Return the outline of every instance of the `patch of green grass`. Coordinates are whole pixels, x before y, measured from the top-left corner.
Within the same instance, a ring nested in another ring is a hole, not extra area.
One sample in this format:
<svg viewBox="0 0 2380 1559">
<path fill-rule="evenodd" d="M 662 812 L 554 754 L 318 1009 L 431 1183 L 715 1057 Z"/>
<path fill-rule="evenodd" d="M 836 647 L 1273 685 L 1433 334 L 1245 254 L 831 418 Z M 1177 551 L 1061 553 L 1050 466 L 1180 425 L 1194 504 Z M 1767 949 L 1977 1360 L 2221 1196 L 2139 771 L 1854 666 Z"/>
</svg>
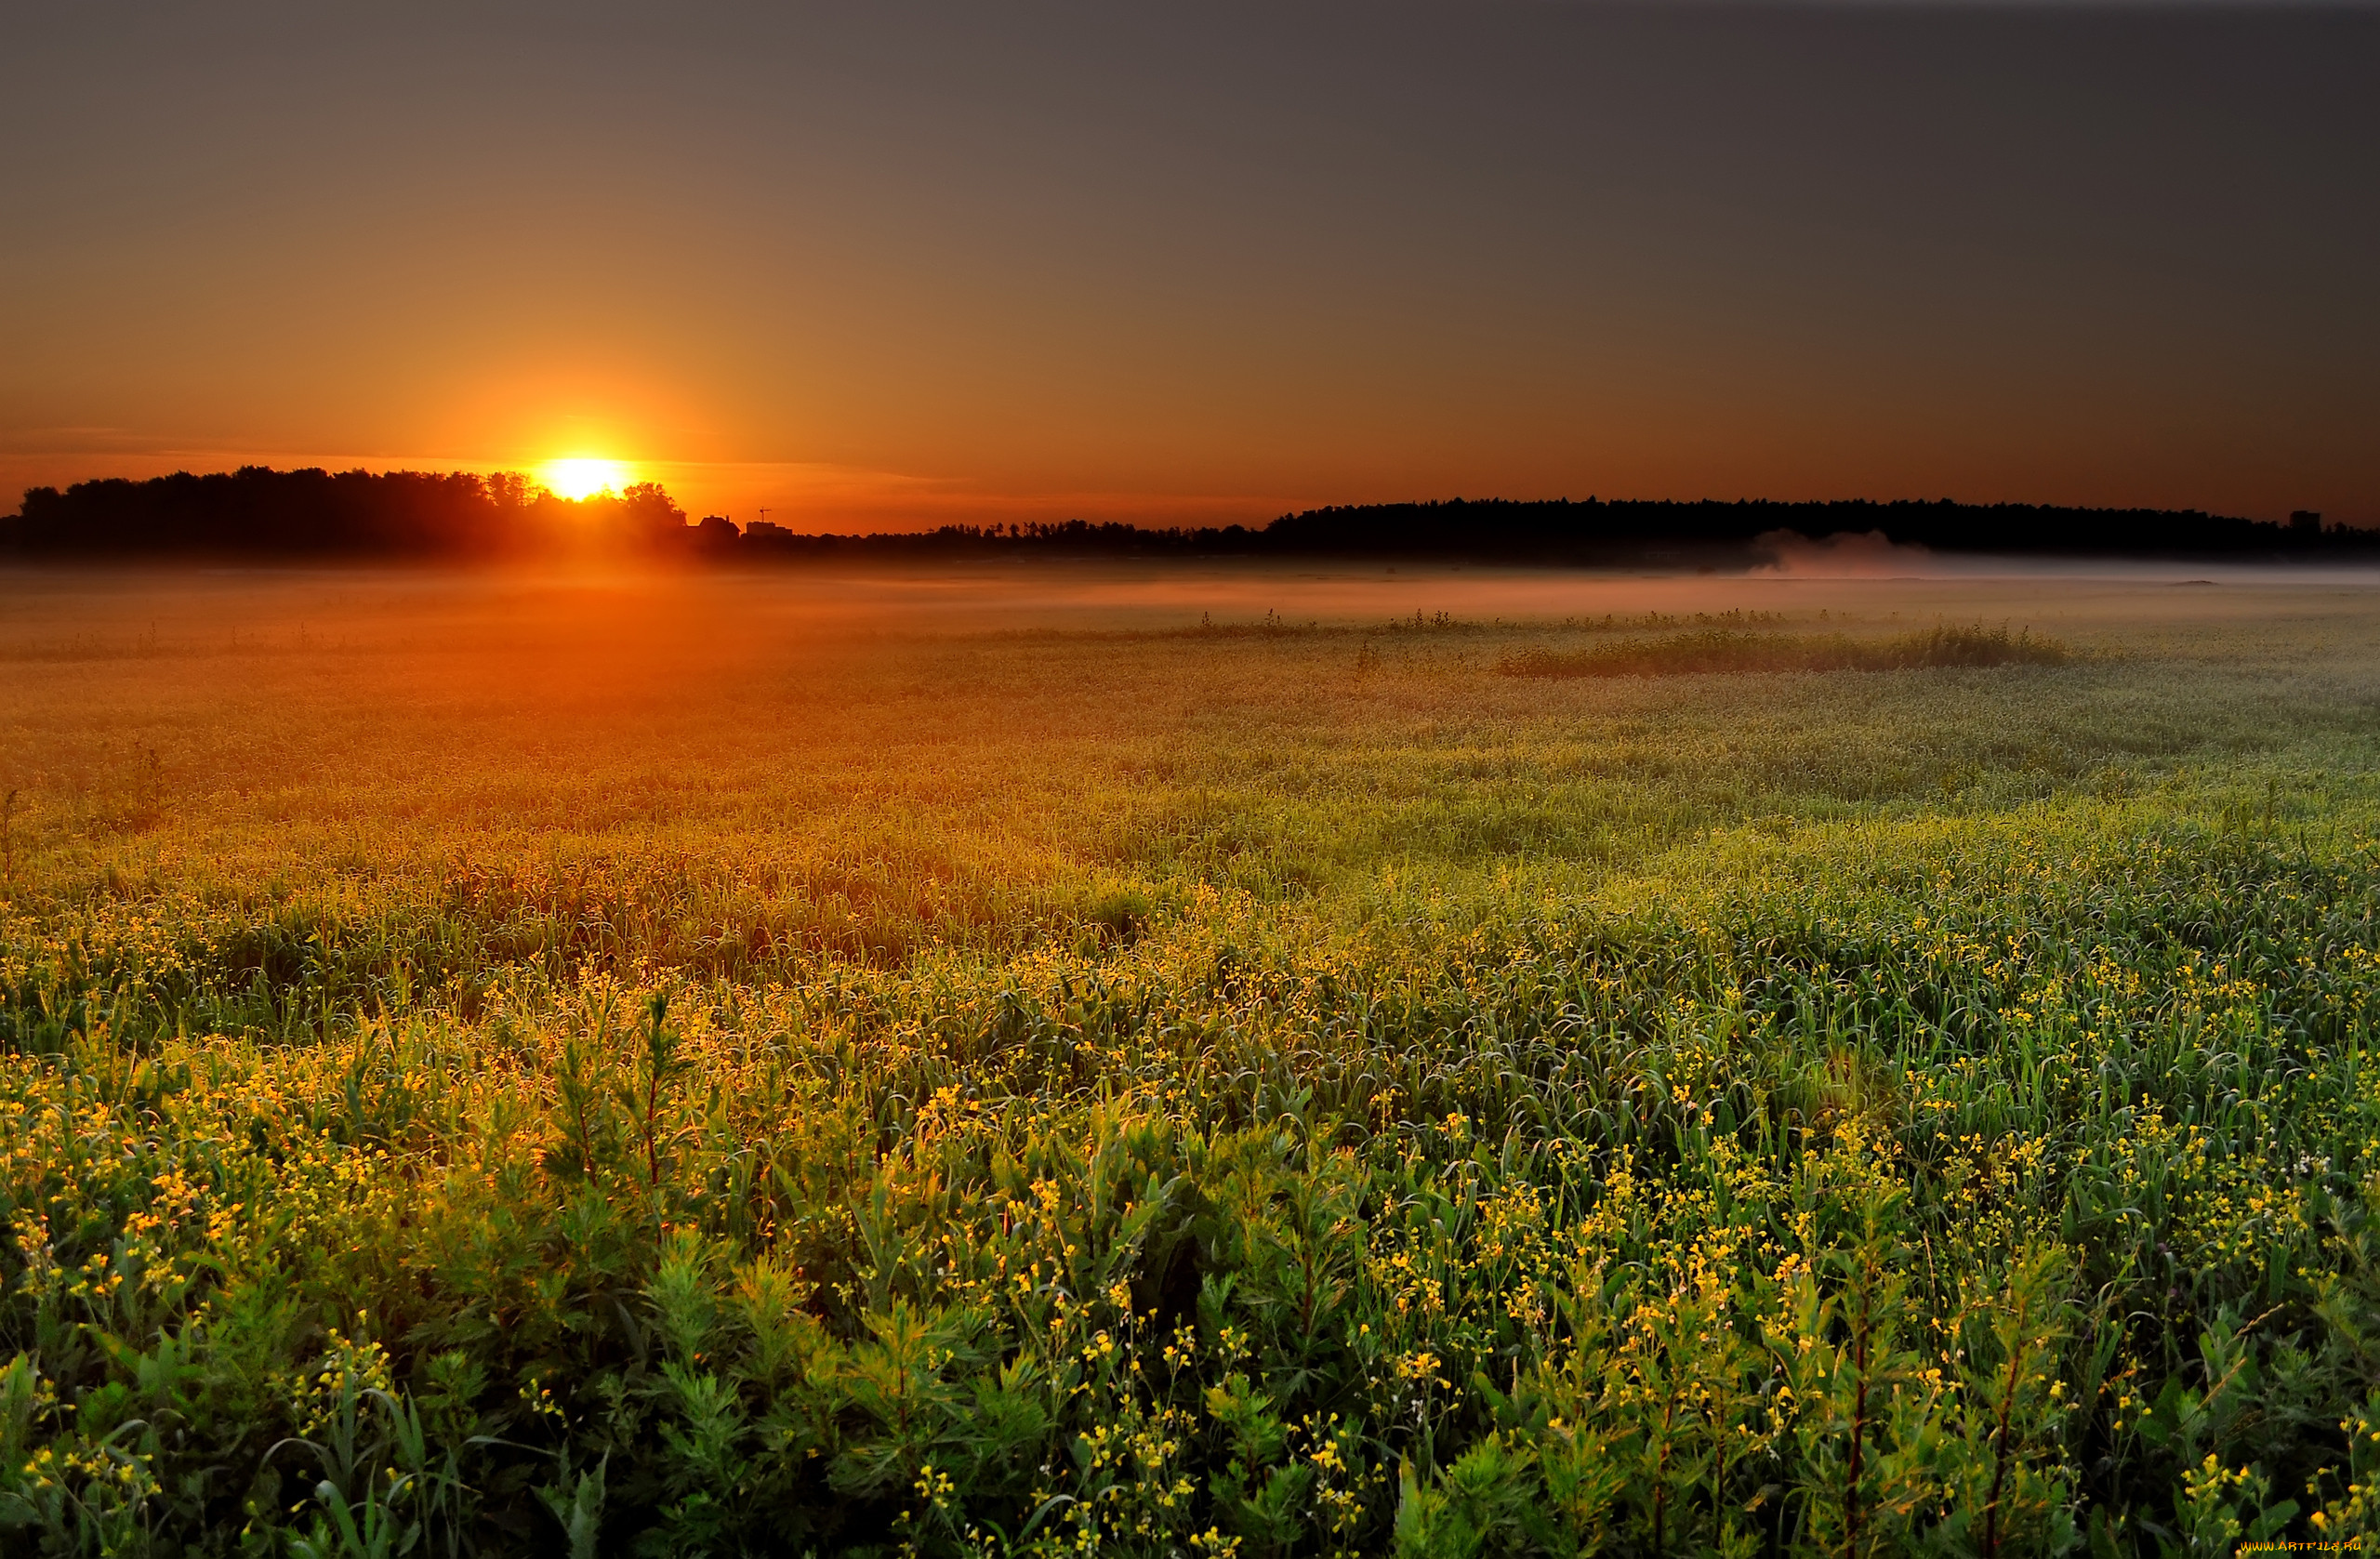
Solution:
<svg viewBox="0 0 2380 1559">
<path fill-rule="evenodd" d="M 1563 651 L 1536 646 L 1499 660 L 1496 669 L 1510 676 L 1552 678 L 1647 677 L 1721 673 L 1727 674 L 2064 665 L 2073 657 L 2068 645 L 2021 630 L 2012 634 L 2004 625 L 1998 628 L 1941 626 L 1883 639 L 1861 639 L 1844 634 L 1767 633 L 1712 628 Z"/>
</svg>

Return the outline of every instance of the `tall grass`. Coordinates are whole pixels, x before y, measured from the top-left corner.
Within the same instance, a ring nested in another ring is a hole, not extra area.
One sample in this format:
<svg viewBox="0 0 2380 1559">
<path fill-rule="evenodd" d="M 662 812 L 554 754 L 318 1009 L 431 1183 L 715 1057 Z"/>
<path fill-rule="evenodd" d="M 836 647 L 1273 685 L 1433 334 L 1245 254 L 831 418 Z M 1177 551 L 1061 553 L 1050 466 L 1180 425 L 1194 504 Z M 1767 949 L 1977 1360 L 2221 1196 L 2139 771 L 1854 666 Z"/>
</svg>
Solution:
<svg viewBox="0 0 2380 1559">
<path fill-rule="evenodd" d="M 1757 673 L 2062 665 L 2072 659 L 2070 649 L 2054 640 L 1998 627 L 1944 625 L 1883 639 L 1861 639 L 1844 634 L 1767 633 L 1710 628 L 1565 651 L 1537 646 L 1501 659 L 1497 668 L 1508 675 L 1532 677 L 1642 677 L 1718 673 Z"/>
</svg>

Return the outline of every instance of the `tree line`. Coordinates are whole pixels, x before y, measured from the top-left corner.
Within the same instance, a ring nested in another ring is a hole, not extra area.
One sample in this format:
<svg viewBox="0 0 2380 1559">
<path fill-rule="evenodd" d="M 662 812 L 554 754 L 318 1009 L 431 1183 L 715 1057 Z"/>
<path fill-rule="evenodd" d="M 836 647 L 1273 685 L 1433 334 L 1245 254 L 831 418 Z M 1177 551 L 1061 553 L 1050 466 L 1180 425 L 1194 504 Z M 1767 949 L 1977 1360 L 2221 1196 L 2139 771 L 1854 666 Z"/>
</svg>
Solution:
<svg viewBox="0 0 2380 1559">
<path fill-rule="evenodd" d="M 1916 501 L 1461 500 L 1327 507 L 1282 516 L 1263 527 L 1150 528 L 1091 521 L 946 526 L 920 533 L 810 535 L 710 515 L 694 523 L 655 482 L 575 501 L 556 496 L 518 473 L 338 472 L 246 467 L 231 473 L 99 480 L 26 491 L 19 515 L 0 521 L 0 548 L 24 556 L 78 560 L 188 558 L 509 558 L 574 553 L 678 554 L 720 562 L 759 563 L 862 555 L 919 558 L 994 555 L 1396 557 L 1579 564 L 1752 566 L 1773 555 L 1776 536 L 1882 533 L 1895 542 L 1945 551 L 2089 556 L 2319 560 L 2380 557 L 2380 531 L 2328 524 L 2302 510 L 2285 524 L 2187 510 Z"/>
<path fill-rule="evenodd" d="M 0 521 L 0 545 L 20 553 L 61 558 L 355 558 L 531 556 L 570 549 L 610 551 L 661 548 L 682 544 L 691 533 L 684 513 L 657 483 L 642 483 L 577 501 L 561 498 L 520 473 L 330 472 L 315 467 L 284 471 L 251 466 L 233 472 L 195 475 L 185 472 L 146 480 L 106 479 L 25 491 L 18 517 Z"/>
</svg>

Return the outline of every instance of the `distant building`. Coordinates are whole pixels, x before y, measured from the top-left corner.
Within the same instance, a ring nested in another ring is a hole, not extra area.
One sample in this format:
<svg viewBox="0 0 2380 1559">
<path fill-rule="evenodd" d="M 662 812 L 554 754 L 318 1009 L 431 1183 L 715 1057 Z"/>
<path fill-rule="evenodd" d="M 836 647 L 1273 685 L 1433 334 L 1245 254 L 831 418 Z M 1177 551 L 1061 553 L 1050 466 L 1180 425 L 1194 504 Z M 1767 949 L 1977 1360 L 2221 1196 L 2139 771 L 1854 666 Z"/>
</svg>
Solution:
<svg viewBox="0 0 2380 1559">
<path fill-rule="evenodd" d="M 751 540 L 774 540 L 789 538 L 792 534 L 787 527 L 770 522 L 759 521 L 747 523 L 743 532 L 746 538 Z"/>
<path fill-rule="evenodd" d="M 2303 533 L 2319 533 L 2321 528 L 2321 516 L 2319 511 L 2294 510 L 2290 518 L 2293 530 Z"/>
</svg>

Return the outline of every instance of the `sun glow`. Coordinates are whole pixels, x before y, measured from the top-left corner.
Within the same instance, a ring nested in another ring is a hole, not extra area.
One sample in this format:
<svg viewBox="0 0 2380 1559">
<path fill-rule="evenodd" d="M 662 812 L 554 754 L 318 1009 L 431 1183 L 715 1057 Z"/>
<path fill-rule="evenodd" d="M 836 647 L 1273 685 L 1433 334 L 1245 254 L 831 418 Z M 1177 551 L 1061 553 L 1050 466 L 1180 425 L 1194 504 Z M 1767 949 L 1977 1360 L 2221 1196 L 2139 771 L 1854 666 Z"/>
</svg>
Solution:
<svg viewBox="0 0 2380 1559">
<path fill-rule="evenodd" d="M 617 492 L 630 482 L 628 469 L 623 462 L 604 458 L 573 457 L 549 461 L 539 469 L 539 480 L 551 493 L 575 502 L 603 492 Z"/>
</svg>

